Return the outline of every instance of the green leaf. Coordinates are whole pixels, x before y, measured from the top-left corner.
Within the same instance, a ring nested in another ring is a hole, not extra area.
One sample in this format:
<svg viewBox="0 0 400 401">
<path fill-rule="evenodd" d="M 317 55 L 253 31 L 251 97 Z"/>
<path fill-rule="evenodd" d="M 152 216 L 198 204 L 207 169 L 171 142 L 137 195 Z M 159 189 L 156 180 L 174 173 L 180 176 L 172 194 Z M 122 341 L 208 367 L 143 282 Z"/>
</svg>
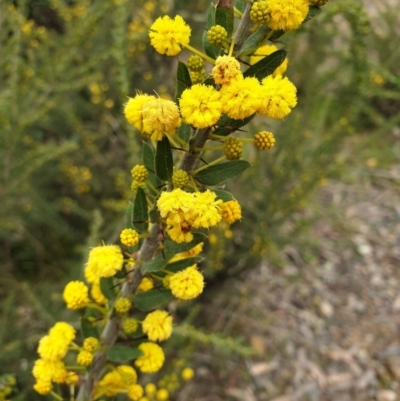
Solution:
<svg viewBox="0 0 400 401">
<path fill-rule="evenodd" d="M 217 194 L 217 199 L 219 199 L 223 200 L 223 202 L 231 201 L 232 200 L 236 200 L 233 195 L 229 192 L 224 190 L 217 189 L 212 191 Z"/>
<path fill-rule="evenodd" d="M 188 143 L 190 138 L 191 132 L 191 126 L 185 123 L 182 123 L 178 130 L 178 134 L 181 139 L 182 139 L 187 143 Z"/>
<path fill-rule="evenodd" d="M 310 20 L 316 16 L 321 12 L 321 9 L 319 7 L 315 6 L 310 6 L 308 14 L 304 21 L 303 20 L 302 25 Z M 274 32 L 270 38 L 271 41 L 274 41 L 280 38 L 282 35 L 286 33 L 287 32 L 282 30 L 278 30 Z"/>
<path fill-rule="evenodd" d="M 228 38 L 232 37 L 234 22 L 234 11 L 232 7 L 228 8 L 222 7 L 217 6 L 215 14 L 215 24 L 224 27 L 228 34 Z"/>
<path fill-rule="evenodd" d="M 142 231 L 147 231 L 148 225 L 148 208 L 146 196 L 144 191 L 142 188 L 138 188 L 135 199 L 134 203 L 133 220 L 134 227 L 139 231 L 144 232 Z"/>
<path fill-rule="evenodd" d="M 176 89 L 175 98 L 176 103 L 179 103 L 179 100 L 184 90 L 192 86 L 191 78 L 187 66 L 183 63 L 179 61 L 178 63 L 177 72 L 177 85 Z"/>
<path fill-rule="evenodd" d="M 155 169 L 157 177 L 161 180 L 166 181 L 170 179 L 172 175 L 173 171 L 173 160 L 171 148 L 168 138 L 165 135 L 162 140 L 157 142 L 157 147 L 155 161 Z"/>
<path fill-rule="evenodd" d="M 188 258 L 184 259 L 171 263 L 166 266 L 166 270 L 170 271 L 171 272 L 178 272 L 183 270 L 195 264 L 200 262 L 202 259 L 201 257 L 191 257 L 193 258 Z"/>
<path fill-rule="evenodd" d="M 136 307 L 140 310 L 146 312 L 161 307 L 165 303 L 172 300 L 173 296 L 171 292 L 163 288 L 156 288 L 145 292 L 141 292 L 134 296 L 133 301 Z"/>
<path fill-rule="evenodd" d="M 151 171 L 154 172 L 154 152 L 150 145 L 148 143 L 144 142 L 143 143 L 143 148 L 142 152 L 143 158 L 143 163 L 146 168 Z"/>
<path fill-rule="evenodd" d="M 193 238 L 191 242 L 187 243 L 176 243 L 169 239 L 168 239 L 164 242 L 165 248 L 167 251 L 175 255 L 175 254 L 185 252 L 191 249 L 200 243 L 205 241 L 208 238 L 204 233 L 196 232 L 194 233 L 193 234 Z"/>
<path fill-rule="evenodd" d="M 214 4 L 211 4 L 209 10 L 208 9 L 207 20 L 207 30 L 211 28 L 211 27 L 215 25 L 215 16 L 216 8 Z"/>
<path fill-rule="evenodd" d="M 125 228 L 133 228 L 133 216 L 134 204 L 130 201 L 129 200 L 128 206 L 125 212 Z"/>
<path fill-rule="evenodd" d="M 141 270 L 142 275 L 144 275 L 147 273 L 155 272 L 159 271 L 163 269 L 167 263 L 167 259 L 166 261 L 161 253 L 154 258 L 153 259 L 146 262 L 142 265 Z"/>
<path fill-rule="evenodd" d="M 205 54 L 214 59 L 216 59 L 220 54 L 221 50 L 219 47 L 211 45 L 208 40 L 207 37 L 207 32 L 205 31 L 202 36 L 202 43 Z"/>
<path fill-rule="evenodd" d="M 143 355 L 143 353 L 140 349 L 127 346 L 119 345 L 115 345 L 112 347 L 107 349 L 107 359 L 112 362 L 118 363 L 125 362 L 135 359 Z"/>
<path fill-rule="evenodd" d="M 231 178 L 240 174 L 244 171 L 251 166 L 250 163 L 244 160 L 235 160 L 226 162 L 213 166 L 211 166 L 197 173 L 194 177 L 198 182 L 204 185 L 217 185 Z"/>
<path fill-rule="evenodd" d="M 222 136 L 226 136 L 237 130 L 241 127 L 245 125 L 249 122 L 254 118 L 255 114 L 253 115 L 248 117 L 242 120 L 236 120 L 231 118 L 226 115 L 223 115 L 218 122 L 218 127 L 214 132 L 214 134 Z"/>
<path fill-rule="evenodd" d="M 247 3 L 245 1 L 241 0 L 236 0 L 235 2 L 235 6 L 240 12 L 244 13 L 246 6 Z"/>
<path fill-rule="evenodd" d="M 95 322 L 94 323 L 95 318 L 81 317 L 81 330 L 84 337 L 85 338 L 92 337 L 99 338 L 99 334 L 98 329 Z"/>
<path fill-rule="evenodd" d="M 100 287 L 101 291 L 105 297 L 109 300 L 113 300 L 114 299 L 116 295 L 113 286 L 114 288 L 114 282 L 112 277 L 108 277 L 110 278 L 100 278 Z"/>
<path fill-rule="evenodd" d="M 261 80 L 267 76 L 271 75 L 282 63 L 285 59 L 288 51 L 282 50 L 278 50 L 262 59 L 250 67 L 243 75 L 246 77 L 250 77 L 254 76 Z"/>
<path fill-rule="evenodd" d="M 237 57 L 250 54 L 255 50 L 264 42 L 270 31 L 270 29 L 265 25 L 264 25 L 259 28 L 252 34 L 251 34 L 243 44 L 239 51 L 237 55 Z"/>
</svg>

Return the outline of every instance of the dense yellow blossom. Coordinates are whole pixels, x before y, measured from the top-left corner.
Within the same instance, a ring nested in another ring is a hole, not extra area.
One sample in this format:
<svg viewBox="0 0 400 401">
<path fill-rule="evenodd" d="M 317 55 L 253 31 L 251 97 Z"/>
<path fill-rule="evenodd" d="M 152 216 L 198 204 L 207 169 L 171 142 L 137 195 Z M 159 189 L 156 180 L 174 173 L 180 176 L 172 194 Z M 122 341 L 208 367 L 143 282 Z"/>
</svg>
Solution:
<svg viewBox="0 0 400 401">
<path fill-rule="evenodd" d="M 273 134 L 270 132 L 266 131 L 262 131 L 255 134 L 254 139 L 254 146 L 260 150 L 271 149 L 274 145 L 276 141 Z"/>
<path fill-rule="evenodd" d="M 123 256 L 121 250 L 118 246 L 114 245 L 106 245 L 104 246 L 99 246 L 94 248 L 90 251 L 88 261 L 86 267 L 93 270 L 93 274 L 99 277 L 111 277 L 117 272 L 121 270 L 123 265 Z"/>
<path fill-rule="evenodd" d="M 145 354 L 141 356 L 136 359 L 135 364 L 143 373 L 150 373 L 157 372 L 162 366 L 164 362 L 165 358 L 164 353 L 161 347 L 154 343 L 149 342 L 140 344 L 138 348 Z"/>
<path fill-rule="evenodd" d="M 129 228 L 122 230 L 122 231 L 120 235 L 120 240 L 123 245 L 130 246 L 135 246 L 139 241 L 139 235 L 135 230 Z"/>
<path fill-rule="evenodd" d="M 147 277 L 144 277 L 140 283 L 139 288 L 138 286 L 138 291 L 142 291 L 144 292 L 149 290 L 153 288 L 154 288 L 154 284 L 152 280 Z"/>
<path fill-rule="evenodd" d="M 228 85 L 223 86 L 221 89 L 221 101 L 223 105 L 223 112 L 233 119 L 243 119 L 250 116 L 255 113 L 260 104 L 260 100 L 259 100 L 261 89 L 258 79 L 253 77 L 247 77 L 245 78 L 238 78 L 234 80 Z"/>
<path fill-rule="evenodd" d="M 141 398 L 143 394 L 143 388 L 141 385 L 137 384 L 134 384 L 130 386 L 127 391 L 128 398 L 135 401 L 141 399 Z"/>
<path fill-rule="evenodd" d="M 77 363 L 82 366 L 89 366 L 92 362 L 94 356 L 91 352 L 84 350 L 83 350 L 79 352 L 77 356 Z"/>
<path fill-rule="evenodd" d="M 216 84 L 221 85 L 225 85 L 229 84 L 232 80 L 241 76 L 240 64 L 238 60 L 231 56 L 221 56 L 216 59 L 215 65 L 213 68 L 211 73 L 213 77 Z"/>
<path fill-rule="evenodd" d="M 83 349 L 89 352 L 93 353 L 97 351 L 99 344 L 99 342 L 97 338 L 93 337 L 88 337 L 84 340 L 83 345 Z"/>
<path fill-rule="evenodd" d="M 169 393 L 167 389 L 162 388 L 157 391 L 156 396 L 157 401 L 167 401 L 169 397 Z"/>
<path fill-rule="evenodd" d="M 181 121 L 178 107 L 173 101 L 160 98 L 157 98 L 144 103 L 142 110 L 143 122 L 143 131 L 144 131 L 151 135 L 151 139 L 161 141 L 165 133 L 174 134 L 176 130 L 180 125 Z"/>
<path fill-rule="evenodd" d="M 127 313 L 130 309 L 132 305 L 131 301 L 128 298 L 124 297 L 120 297 L 115 303 L 115 309 L 118 313 L 122 314 Z"/>
<path fill-rule="evenodd" d="M 220 93 L 211 86 L 200 84 L 196 84 L 183 92 L 179 102 L 181 114 L 187 123 L 197 128 L 204 128 L 212 126 L 217 123 L 221 115 L 222 109 L 222 104 L 220 100 Z"/>
<path fill-rule="evenodd" d="M 125 106 L 124 111 L 125 116 L 128 122 L 141 132 L 143 132 L 143 105 L 150 100 L 156 99 L 156 97 L 152 95 L 142 94 L 138 94 L 133 98 L 129 98 L 129 99 Z"/>
<path fill-rule="evenodd" d="M 174 274 L 170 276 L 169 285 L 172 293 L 176 298 L 184 300 L 189 300 L 195 298 L 201 294 L 203 290 L 204 286 L 204 278 L 202 274 L 196 269 L 196 264 L 180 272 Z"/>
<path fill-rule="evenodd" d="M 157 389 L 156 385 L 153 383 L 147 383 L 145 387 L 145 391 L 146 395 L 150 397 L 154 395 L 156 393 Z"/>
<path fill-rule="evenodd" d="M 45 395 L 50 393 L 52 389 L 52 383 L 49 381 L 38 380 L 34 385 L 33 388 L 36 392 L 42 395 Z"/>
<path fill-rule="evenodd" d="M 116 368 L 116 369 L 120 376 L 122 381 L 123 385 L 127 387 L 132 385 L 136 383 L 137 381 L 137 374 L 134 368 L 128 365 L 121 365 Z"/>
<path fill-rule="evenodd" d="M 242 216 L 240 204 L 235 200 L 233 200 L 222 203 L 220 207 L 220 212 L 222 216 L 222 217 L 227 223 L 231 224 L 238 220 L 240 220 Z"/>
<path fill-rule="evenodd" d="M 296 94 L 297 90 L 293 83 L 288 78 L 280 76 L 272 77 L 274 76 L 268 76 L 262 80 L 262 90 L 260 94 L 260 105 L 257 110 L 261 115 L 265 115 L 271 118 L 280 119 L 286 117 L 297 104 L 297 96 Z"/>
<path fill-rule="evenodd" d="M 66 342 L 65 343 L 69 344 L 74 340 L 76 335 L 76 331 L 73 326 L 65 322 L 58 322 L 50 329 L 49 333 L 50 337 L 59 338 Z"/>
<path fill-rule="evenodd" d="M 256 52 L 251 56 L 250 61 L 251 66 L 279 49 L 274 45 L 264 45 L 259 48 L 256 51 Z M 286 57 L 285 59 L 279 67 L 273 72 L 272 76 L 282 75 L 286 72 L 288 64 L 288 58 Z"/>
<path fill-rule="evenodd" d="M 123 385 L 121 377 L 117 370 L 113 370 L 105 375 L 100 381 L 96 389 L 95 394 L 103 394 L 108 397 L 112 397 L 118 394 L 118 393 L 123 387 Z"/>
<path fill-rule="evenodd" d="M 208 189 L 203 192 L 194 192 L 195 200 L 193 210 L 193 215 L 190 221 L 192 227 L 197 228 L 208 228 L 217 224 L 221 219 L 219 212 L 219 207 L 223 200 L 216 200 L 217 195 L 213 192 Z"/>
<path fill-rule="evenodd" d="M 283 30 L 288 31 L 297 29 L 305 19 L 308 13 L 309 9 L 309 0 L 268 0 L 269 15 L 269 19 L 267 24 L 270 29 L 275 30 Z"/>
<path fill-rule="evenodd" d="M 171 336 L 172 330 L 172 318 L 166 311 L 156 310 L 156 311 L 149 313 L 144 320 L 142 324 L 142 328 L 143 332 L 147 335 L 150 340 L 155 342 L 158 341 L 163 341 L 167 339 Z"/>
<path fill-rule="evenodd" d="M 187 381 L 191 380 L 194 376 L 194 372 L 193 369 L 189 368 L 184 368 L 181 375 L 184 380 Z"/>
<path fill-rule="evenodd" d="M 87 286 L 83 282 L 79 281 L 72 281 L 67 284 L 63 292 L 63 298 L 67 305 L 67 308 L 72 309 L 80 309 L 86 307 L 89 301 L 89 295 L 88 297 L 89 290 Z"/>
<path fill-rule="evenodd" d="M 66 342 L 64 338 L 57 336 L 51 336 L 49 335 L 42 337 L 40 341 L 39 340 L 38 352 L 41 358 L 51 361 L 56 361 L 62 359 L 66 354 L 68 350 L 69 342 Z"/>
<path fill-rule="evenodd" d="M 148 173 L 147 168 L 143 165 L 136 165 L 132 168 L 131 173 L 132 177 L 134 181 L 140 182 L 144 182 L 146 181 L 148 177 Z"/>
<path fill-rule="evenodd" d="M 72 385 L 77 385 L 79 382 L 79 376 L 77 373 L 73 372 L 68 372 L 65 378 L 65 384 Z"/>
<path fill-rule="evenodd" d="M 149 36 L 151 45 L 155 48 L 158 53 L 173 56 L 177 55 L 183 47 L 189 44 L 190 40 L 191 29 L 185 22 L 182 17 L 178 15 L 173 19 L 167 16 L 159 17 L 150 28 Z"/>
<path fill-rule="evenodd" d="M 130 318 L 128 318 L 123 321 L 122 328 L 125 333 L 130 334 L 134 333 L 137 329 L 138 325 L 138 321 L 136 319 Z"/>
<path fill-rule="evenodd" d="M 54 381 L 65 373 L 65 366 L 63 362 L 59 360 L 53 361 L 41 359 L 35 360 L 34 366 L 32 372 L 34 377 L 39 381 L 47 382 Z"/>
</svg>

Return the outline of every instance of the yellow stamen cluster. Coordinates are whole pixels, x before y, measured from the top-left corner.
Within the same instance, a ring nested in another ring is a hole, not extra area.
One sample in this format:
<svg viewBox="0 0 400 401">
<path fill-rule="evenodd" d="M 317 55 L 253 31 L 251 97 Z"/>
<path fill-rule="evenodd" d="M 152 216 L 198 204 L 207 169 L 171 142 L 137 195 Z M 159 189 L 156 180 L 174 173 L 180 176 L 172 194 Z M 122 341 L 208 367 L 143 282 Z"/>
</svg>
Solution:
<svg viewBox="0 0 400 401">
<path fill-rule="evenodd" d="M 139 241 L 139 235 L 135 230 L 129 228 L 122 230 L 122 231 L 120 235 L 120 240 L 123 245 L 130 246 L 135 246 Z"/>
<path fill-rule="evenodd" d="M 229 160 L 237 160 L 241 158 L 242 154 L 242 150 L 243 146 L 242 141 L 238 138 L 232 137 L 228 137 L 224 142 L 223 146 L 224 148 L 225 157 Z"/>
<path fill-rule="evenodd" d="M 123 331 L 127 334 L 131 334 L 135 332 L 137 330 L 138 326 L 138 322 L 136 319 L 130 318 L 128 318 L 124 320 L 122 325 Z"/>
<path fill-rule="evenodd" d="M 118 246 L 114 245 L 106 245 L 102 246 L 96 247 L 90 251 L 87 264 L 85 269 L 89 270 L 91 275 L 98 278 L 103 277 L 111 277 L 121 270 L 123 265 L 123 255 L 121 250 Z"/>
<path fill-rule="evenodd" d="M 163 341 L 167 339 L 171 336 L 172 330 L 172 317 L 165 311 L 156 310 L 156 311 L 149 313 L 144 320 L 142 324 L 142 329 L 144 333 L 148 336 L 149 340 L 156 342 L 157 341 Z"/>
<path fill-rule="evenodd" d="M 240 204 L 235 200 L 231 200 L 223 203 L 222 204 L 220 208 L 220 212 L 222 216 L 223 219 L 229 224 L 231 224 L 238 220 L 240 220 L 242 216 Z"/>
<path fill-rule="evenodd" d="M 199 71 L 203 70 L 205 65 L 204 61 L 200 56 L 196 55 L 192 55 L 188 58 L 187 65 L 188 69 L 194 71 Z"/>
<path fill-rule="evenodd" d="M 220 221 L 221 217 L 218 211 L 221 200 L 216 200 L 216 194 L 209 190 L 202 192 L 197 192 L 191 193 L 183 191 L 180 189 L 175 189 L 170 192 L 163 192 L 159 198 L 157 204 L 161 217 L 165 218 L 168 227 L 167 232 L 173 241 L 178 243 L 191 241 L 194 236 L 190 233 L 191 228 L 208 228 L 215 225 Z"/>
<path fill-rule="evenodd" d="M 261 131 L 254 136 L 254 146 L 259 149 L 262 150 L 270 149 L 274 146 L 275 142 L 275 139 L 272 133 L 270 132 L 265 131 Z"/>
<path fill-rule="evenodd" d="M 84 340 L 84 342 L 82 348 L 86 351 L 93 353 L 97 351 L 99 345 L 99 341 L 95 338 L 93 337 L 89 337 Z"/>
<path fill-rule="evenodd" d="M 212 70 L 212 75 L 216 84 L 221 85 L 226 85 L 230 84 L 230 82 L 236 78 L 242 77 L 239 61 L 235 58 L 231 56 L 221 56 L 216 59 L 215 65 Z"/>
<path fill-rule="evenodd" d="M 136 192 L 138 189 L 139 188 L 143 189 L 144 191 L 146 188 L 146 184 L 143 182 L 133 181 L 131 185 L 131 188 L 132 192 Z"/>
<path fill-rule="evenodd" d="M 195 298 L 199 296 L 202 292 L 204 288 L 204 278 L 202 274 L 197 270 L 197 266 L 193 265 L 180 272 L 174 274 L 170 276 L 169 283 L 169 287 L 173 295 L 177 298 L 183 300 L 190 300 Z"/>
<path fill-rule="evenodd" d="M 187 381 L 191 380 L 194 376 L 194 372 L 193 369 L 189 368 L 184 368 L 181 374 L 181 375 L 184 380 Z"/>
<path fill-rule="evenodd" d="M 270 12 L 268 5 L 269 2 L 266 0 L 261 0 L 259 1 L 255 1 L 252 6 L 250 12 L 250 17 L 252 21 L 256 24 L 260 24 L 267 25 L 269 21 L 270 17 L 269 16 L 269 10 Z"/>
<path fill-rule="evenodd" d="M 124 297 L 120 297 L 115 303 L 114 307 L 115 307 L 116 312 L 120 314 L 124 314 L 128 312 L 130 309 L 132 305 L 131 301 L 128 298 Z"/>
<path fill-rule="evenodd" d="M 210 44 L 214 46 L 223 47 L 226 42 L 228 38 L 228 34 L 225 28 L 219 25 L 214 25 L 208 30 L 207 35 L 207 39 Z"/>
<path fill-rule="evenodd" d="M 182 188 L 187 185 L 187 184 L 189 181 L 189 176 L 186 171 L 182 170 L 183 169 L 178 169 L 173 172 L 172 179 L 172 183 L 174 188 Z"/>
<path fill-rule="evenodd" d="M 273 30 L 280 30 L 289 31 L 297 29 L 305 19 L 308 13 L 309 9 L 309 0 L 268 0 L 269 14 L 269 20 L 267 23 L 268 27 Z"/>
<path fill-rule="evenodd" d="M 82 366 L 88 366 L 92 363 L 94 355 L 90 352 L 85 350 L 82 350 L 78 353 L 77 358 L 77 363 Z"/>
<path fill-rule="evenodd" d="M 150 373 L 157 372 L 162 366 L 164 362 L 165 358 L 164 353 L 161 347 L 154 343 L 148 342 L 140 344 L 138 348 L 143 352 L 143 355 L 136 359 L 135 364 L 143 373 Z"/>
<path fill-rule="evenodd" d="M 148 172 L 145 166 L 143 165 L 137 165 L 132 168 L 131 173 L 133 180 L 140 182 L 144 182 L 147 180 L 148 176 Z"/>
<path fill-rule="evenodd" d="M 141 282 L 138 288 L 138 291 L 140 291 L 144 292 L 149 290 L 153 288 L 154 288 L 154 284 L 152 280 L 147 277 L 144 277 Z"/>
<path fill-rule="evenodd" d="M 83 282 L 79 281 L 72 281 L 67 284 L 63 292 L 63 297 L 67 305 L 67 308 L 72 309 L 81 309 L 86 307 L 89 302 L 89 295 L 88 297 L 89 290 L 87 286 Z"/>
<path fill-rule="evenodd" d="M 182 49 L 182 48 L 189 44 L 191 31 L 190 27 L 185 22 L 182 17 L 178 15 L 173 19 L 167 16 L 161 17 L 154 22 L 150 28 L 150 42 L 157 52 L 161 54 L 165 54 L 169 56 L 176 56 Z"/>
</svg>

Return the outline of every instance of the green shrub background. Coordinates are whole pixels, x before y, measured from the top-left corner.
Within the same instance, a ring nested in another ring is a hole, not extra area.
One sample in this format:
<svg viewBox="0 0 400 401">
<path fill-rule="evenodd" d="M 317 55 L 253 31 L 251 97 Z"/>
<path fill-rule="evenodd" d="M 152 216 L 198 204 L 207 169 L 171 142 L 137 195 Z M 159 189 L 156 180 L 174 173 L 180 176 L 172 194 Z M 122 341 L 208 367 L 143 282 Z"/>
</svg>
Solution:
<svg viewBox="0 0 400 401">
<path fill-rule="evenodd" d="M 156 55 L 148 45 L 147 31 L 154 18 L 165 13 L 172 15 L 180 12 L 194 28 L 193 44 L 199 43 L 208 2 L 200 1 L 188 5 L 181 1 L 158 2 L 115 0 L 82 1 L 45 0 L 0 2 L 0 233 L 1 255 L 0 298 L 0 373 L 16 373 L 19 383 L 15 400 L 35 399 L 31 389 L 30 371 L 38 339 L 56 319 L 69 319 L 69 312 L 61 312 L 63 305 L 60 292 L 68 279 L 82 277 L 82 267 L 90 246 L 117 241 L 123 222 L 123 213 L 130 196 L 130 168 L 140 160 L 140 138 L 124 120 L 122 110 L 125 99 L 137 90 L 173 95 L 175 60 Z M 270 125 L 254 120 L 244 137 L 265 129 L 273 131 L 278 142 L 273 150 L 260 153 L 248 146 L 246 153 L 255 167 L 228 185 L 243 206 L 245 218 L 230 229 L 222 227 L 211 232 L 212 239 L 203 268 L 211 283 L 250 270 L 266 257 L 280 267 L 279 251 L 287 244 L 304 242 L 304 234 L 312 222 L 303 211 L 313 207 L 312 195 L 319 186 L 326 185 L 329 179 L 349 179 L 349 169 L 362 171 L 377 165 L 383 168 L 398 160 L 398 135 L 400 92 L 400 51 L 395 42 L 395 12 L 380 11 L 381 24 L 369 19 L 360 0 L 339 0 L 330 2 L 319 15 L 294 34 L 285 35 L 277 45 L 289 49 L 289 76 L 299 89 L 299 105 L 287 119 Z M 178 56 L 185 62 L 188 54 Z"/>
</svg>

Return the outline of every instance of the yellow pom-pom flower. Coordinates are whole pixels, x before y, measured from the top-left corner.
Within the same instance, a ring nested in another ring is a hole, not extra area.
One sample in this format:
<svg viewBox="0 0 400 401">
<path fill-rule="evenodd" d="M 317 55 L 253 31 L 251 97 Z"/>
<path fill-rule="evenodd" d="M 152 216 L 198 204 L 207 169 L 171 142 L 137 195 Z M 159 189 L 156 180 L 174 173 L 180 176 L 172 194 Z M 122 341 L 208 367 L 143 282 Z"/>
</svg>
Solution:
<svg viewBox="0 0 400 401">
<path fill-rule="evenodd" d="M 202 274 L 196 269 L 196 264 L 180 272 L 174 274 L 170 277 L 169 284 L 172 294 L 177 298 L 183 300 L 188 300 L 193 299 L 200 295 L 204 288 L 204 278 Z"/>
<path fill-rule="evenodd" d="M 260 105 L 260 96 L 261 88 L 258 79 L 253 77 L 247 77 L 245 78 L 240 78 L 232 80 L 230 84 L 222 87 L 220 92 L 221 94 L 221 101 L 223 105 L 223 112 L 233 119 L 243 119 L 250 116 L 256 112 Z"/>
<path fill-rule="evenodd" d="M 94 355 L 90 352 L 85 350 L 83 350 L 79 352 L 77 356 L 77 363 L 82 366 L 88 366 L 92 363 Z"/>
<path fill-rule="evenodd" d="M 185 22 L 182 17 L 178 15 L 173 19 L 167 16 L 159 17 L 150 28 L 149 36 L 151 45 L 153 46 L 158 53 L 173 56 L 177 55 L 183 47 L 189 44 L 190 40 L 191 29 Z"/>
<path fill-rule="evenodd" d="M 123 331 L 127 334 L 131 334 L 135 332 L 137 330 L 138 326 L 138 322 L 136 319 L 130 318 L 128 318 L 124 320 L 122 326 Z"/>
<path fill-rule="evenodd" d="M 222 216 L 223 219 L 229 224 L 231 224 L 238 220 L 240 220 L 242 216 L 240 204 L 235 200 L 231 200 L 231 201 L 224 202 L 220 207 L 220 212 Z"/>
<path fill-rule="evenodd" d="M 65 371 L 65 366 L 63 362 L 59 360 L 53 361 L 43 359 L 39 359 L 35 361 L 32 372 L 33 376 L 38 380 L 36 381 L 42 381 L 46 382 L 55 381 L 59 377 L 64 375 Z"/>
<path fill-rule="evenodd" d="M 49 330 L 49 335 L 54 338 L 59 338 L 63 341 L 68 345 L 74 340 L 76 335 L 76 331 L 73 326 L 65 322 L 58 322 Z"/>
<path fill-rule="evenodd" d="M 196 84 L 183 92 L 179 102 L 181 114 L 187 123 L 197 128 L 204 128 L 212 126 L 217 123 L 221 115 L 222 109 L 222 104 L 220 100 L 220 94 L 211 86 L 200 84 Z"/>
<path fill-rule="evenodd" d="M 242 154 L 242 150 L 243 146 L 242 141 L 238 138 L 233 137 L 229 137 L 224 141 L 223 145 L 225 156 L 228 160 L 237 160 L 241 158 Z"/>
<path fill-rule="evenodd" d="M 141 385 L 137 384 L 133 384 L 128 388 L 127 393 L 129 399 L 136 401 L 136 400 L 140 400 L 143 395 L 143 388 Z"/>
<path fill-rule="evenodd" d="M 167 401 L 169 397 L 169 393 L 168 390 L 162 388 L 157 391 L 156 396 L 157 401 Z"/>
<path fill-rule="evenodd" d="M 153 288 L 154 288 L 154 284 L 152 280 L 147 277 L 144 277 L 140 283 L 138 289 L 138 291 L 140 291 L 144 292 L 149 290 Z"/>
<path fill-rule="evenodd" d="M 120 235 L 120 240 L 123 245 L 130 246 L 135 246 L 139 241 L 139 235 L 135 230 L 129 228 L 122 230 L 122 231 Z"/>
<path fill-rule="evenodd" d="M 41 358 L 52 361 L 60 360 L 65 356 L 68 350 L 69 343 L 64 340 L 65 339 L 58 336 L 54 336 L 46 335 L 39 341 L 38 352 Z"/>
<path fill-rule="evenodd" d="M 144 182 L 147 180 L 148 176 L 148 172 L 145 166 L 143 165 L 137 165 L 132 168 L 131 173 L 133 179 L 138 182 Z"/>
<path fill-rule="evenodd" d="M 117 370 L 113 370 L 105 375 L 99 382 L 94 394 L 97 399 L 96 395 L 103 395 L 107 397 L 112 397 L 118 394 L 119 391 L 124 388 L 122 381 L 121 376 Z"/>
<path fill-rule="evenodd" d="M 164 362 L 165 358 L 164 353 L 161 347 L 154 343 L 147 342 L 140 344 L 138 348 L 145 354 L 141 356 L 136 359 L 135 364 L 143 373 L 150 373 L 157 372 L 162 366 Z"/>
<path fill-rule="evenodd" d="M 226 30 L 223 26 L 219 25 L 214 25 L 208 30 L 207 35 L 207 39 L 210 44 L 214 46 L 223 47 L 226 42 L 228 38 L 228 34 Z"/>
<path fill-rule="evenodd" d="M 173 221 L 178 224 L 184 219 L 183 214 L 188 212 L 192 209 L 194 201 L 194 196 L 192 193 L 186 192 L 178 188 L 169 192 L 163 191 L 157 201 L 157 205 L 160 212 L 161 217 L 166 218 L 170 213 L 173 217 Z"/>
<path fill-rule="evenodd" d="M 236 58 L 229 56 L 221 56 L 216 59 L 215 65 L 213 68 L 211 73 L 213 77 L 216 84 L 221 85 L 227 85 L 234 79 L 242 77 L 240 68 L 240 64 Z"/>
<path fill-rule="evenodd" d="M 270 149 L 274 146 L 275 142 L 275 139 L 272 133 L 270 132 L 265 131 L 261 131 L 254 136 L 254 146 L 259 149 L 261 150 Z"/>
<path fill-rule="evenodd" d="M 120 374 L 121 380 L 124 386 L 128 387 L 136 383 L 137 381 L 137 374 L 134 368 L 128 365 L 121 365 L 116 368 L 116 369 L 119 374 Z"/>
<path fill-rule="evenodd" d="M 203 192 L 195 192 L 194 194 L 195 198 L 194 201 L 192 217 L 190 220 L 191 226 L 195 228 L 208 228 L 217 224 L 221 219 L 219 212 L 219 206 L 222 202 L 222 200 L 216 200 L 217 195 L 213 192 L 208 189 Z"/>
<path fill-rule="evenodd" d="M 178 106 L 173 101 L 160 98 L 153 99 L 155 100 L 150 100 L 144 104 L 142 109 L 143 121 L 143 130 L 151 135 L 151 140 L 161 141 L 165 133 L 174 134 L 176 129 L 180 126 L 181 122 Z"/>
<path fill-rule="evenodd" d="M 176 188 L 183 188 L 189 181 L 189 176 L 186 171 L 182 170 L 183 169 L 179 169 L 175 171 L 174 170 L 172 177 L 172 183 L 175 189 Z"/>
<path fill-rule="evenodd" d="M 34 384 L 33 388 L 36 392 L 42 395 L 45 395 L 50 393 L 52 389 L 52 385 L 50 381 L 47 381 L 39 380 Z"/>
<path fill-rule="evenodd" d="M 97 351 L 99 344 L 99 342 L 97 338 L 93 337 L 89 337 L 85 339 L 83 343 L 83 349 L 86 351 L 93 353 Z"/>
<path fill-rule="evenodd" d="M 115 309 L 119 314 L 123 314 L 128 312 L 130 309 L 132 305 L 131 301 L 128 298 L 124 297 L 120 297 L 115 303 Z"/>
<path fill-rule="evenodd" d="M 147 335 L 150 340 L 155 342 L 158 341 L 163 341 L 167 339 L 171 336 L 172 330 L 172 318 L 166 311 L 156 310 L 156 311 L 149 313 L 144 320 L 142 324 L 142 328 L 143 332 Z"/>
<path fill-rule="evenodd" d="M 181 374 L 183 380 L 187 381 L 191 380 L 194 376 L 194 372 L 193 369 L 189 368 L 184 368 Z"/>
<path fill-rule="evenodd" d="M 268 76 L 262 80 L 262 90 L 260 94 L 260 105 L 257 110 L 259 114 L 268 116 L 268 117 L 276 119 L 281 119 L 287 116 L 296 105 L 297 103 L 297 96 L 296 94 L 297 90 L 295 86 L 288 78 L 280 76 L 272 77 L 274 76 Z"/>
<path fill-rule="evenodd" d="M 205 65 L 204 61 L 200 56 L 196 55 L 192 55 L 188 58 L 187 65 L 188 69 L 192 71 L 201 71 L 204 69 L 204 65 Z"/>
<path fill-rule="evenodd" d="M 133 98 L 129 98 L 129 99 L 125 106 L 124 111 L 125 116 L 128 122 L 132 125 L 138 130 L 142 133 L 143 131 L 143 105 L 150 100 L 156 99 L 156 97 L 152 95 L 142 94 L 138 94 Z"/>
<path fill-rule="evenodd" d="M 251 7 L 250 14 L 250 19 L 256 24 L 262 25 L 266 25 L 269 22 L 270 18 L 269 13 L 270 11 L 268 6 L 269 2 L 270 1 L 264 0 L 260 0 L 258 1 L 254 1 Z"/>
<path fill-rule="evenodd" d="M 99 277 L 112 277 L 116 273 L 122 269 L 123 263 L 123 255 L 121 250 L 118 246 L 114 245 L 106 245 L 93 248 L 90 252 L 87 264 L 87 267 L 93 269 L 93 273 Z"/>
<path fill-rule="evenodd" d="M 147 383 L 145 387 L 145 391 L 146 395 L 150 397 L 154 395 L 156 393 L 157 389 L 156 385 L 153 383 Z"/>
<path fill-rule="evenodd" d="M 297 29 L 305 19 L 308 13 L 309 9 L 309 0 L 268 0 L 269 14 L 269 19 L 267 23 L 268 27 L 273 30 L 283 30 L 288 31 Z"/>
<path fill-rule="evenodd" d="M 79 376 L 77 373 L 73 372 L 68 372 L 68 373 L 65 378 L 65 384 L 70 385 L 77 385 L 79 382 Z"/>
<path fill-rule="evenodd" d="M 80 309 L 86 307 L 89 301 L 89 295 L 88 297 L 89 290 L 87 286 L 83 282 L 79 281 L 72 281 L 67 284 L 63 292 L 63 297 L 69 309 Z"/>
<path fill-rule="evenodd" d="M 256 51 L 251 57 L 250 60 L 250 64 L 253 65 L 259 61 L 273 53 L 279 49 L 274 45 L 264 45 L 259 48 Z M 286 57 L 285 59 L 279 67 L 273 72 L 272 76 L 282 75 L 286 72 L 288 64 L 288 58 Z"/>
</svg>

